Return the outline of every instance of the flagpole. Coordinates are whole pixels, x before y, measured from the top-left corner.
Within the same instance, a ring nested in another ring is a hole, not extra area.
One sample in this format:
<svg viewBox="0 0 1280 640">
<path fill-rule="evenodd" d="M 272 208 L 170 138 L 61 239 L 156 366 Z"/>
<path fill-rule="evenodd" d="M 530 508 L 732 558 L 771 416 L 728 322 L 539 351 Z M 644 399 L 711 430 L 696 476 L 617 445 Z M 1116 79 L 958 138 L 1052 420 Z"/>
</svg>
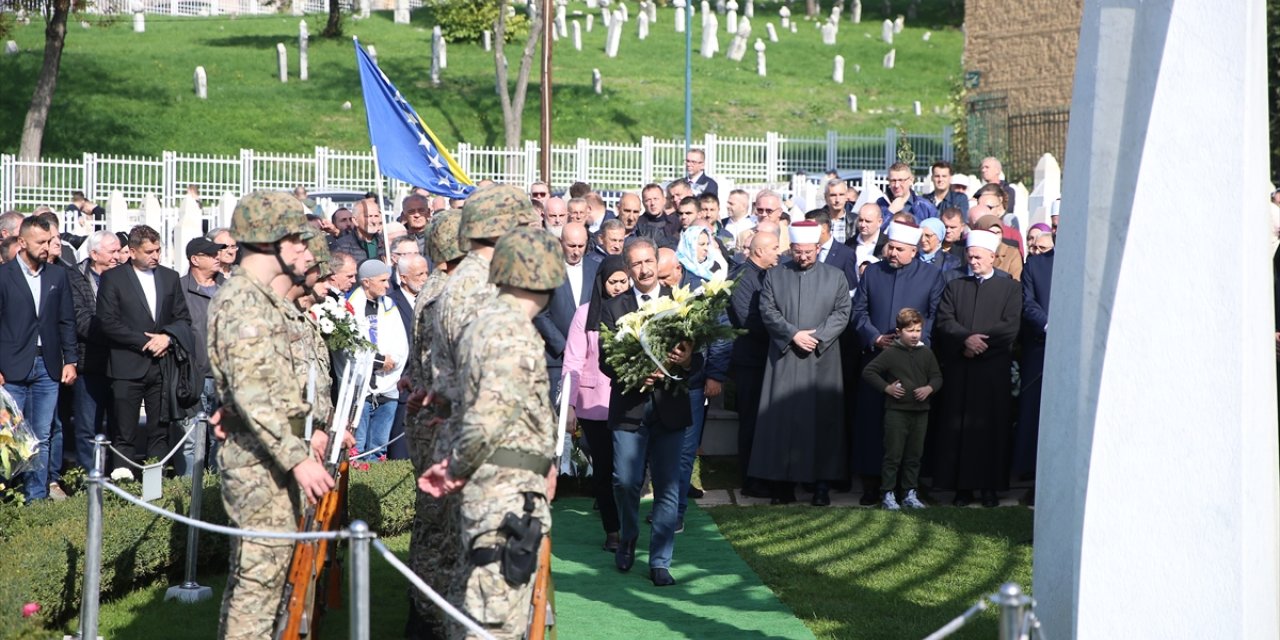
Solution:
<svg viewBox="0 0 1280 640">
<path fill-rule="evenodd" d="M 541 181 L 545 183 L 551 188 L 551 120 L 552 80 L 552 30 L 554 23 L 552 16 L 553 0 L 542 0 L 541 7 L 543 24 L 542 45 L 541 92 L 540 169 Z"/>
<path fill-rule="evenodd" d="M 390 255 L 391 249 L 387 229 L 385 212 L 381 212 L 384 200 L 384 182 L 379 163 L 377 152 L 377 145 L 371 145 L 375 174 L 376 183 L 377 203 L 378 209 L 383 219 L 383 223 L 381 226 L 385 249 L 387 253 L 385 257 L 387 263 L 390 264 Z"/>
</svg>

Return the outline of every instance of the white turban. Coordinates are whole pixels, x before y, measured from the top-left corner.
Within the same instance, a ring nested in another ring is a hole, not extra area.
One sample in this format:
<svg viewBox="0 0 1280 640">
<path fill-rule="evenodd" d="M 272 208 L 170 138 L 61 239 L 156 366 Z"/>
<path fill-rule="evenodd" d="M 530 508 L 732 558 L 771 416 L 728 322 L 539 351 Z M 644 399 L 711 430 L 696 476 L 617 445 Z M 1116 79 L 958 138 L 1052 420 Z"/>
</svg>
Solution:
<svg viewBox="0 0 1280 640">
<path fill-rule="evenodd" d="M 966 247 L 978 247 L 986 249 L 996 253 L 1002 240 L 1000 235 L 988 231 L 975 229 L 970 231 L 966 243 Z"/>
</svg>

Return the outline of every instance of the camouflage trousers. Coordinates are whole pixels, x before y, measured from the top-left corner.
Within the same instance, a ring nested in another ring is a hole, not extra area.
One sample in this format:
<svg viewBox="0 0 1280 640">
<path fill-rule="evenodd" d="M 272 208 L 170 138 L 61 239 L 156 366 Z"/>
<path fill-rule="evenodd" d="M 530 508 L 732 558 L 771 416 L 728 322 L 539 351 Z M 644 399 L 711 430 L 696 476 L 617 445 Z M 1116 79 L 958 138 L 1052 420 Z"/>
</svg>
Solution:
<svg viewBox="0 0 1280 640">
<path fill-rule="evenodd" d="M 415 506 L 408 560 L 409 567 L 433 589 L 456 606 L 460 602 L 452 590 L 455 573 L 459 570 L 458 498 L 456 494 L 437 499 L 424 492 L 415 491 Z M 425 406 L 419 413 L 406 420 L 405 431 L 416 478 L 437 461 L 432 454 L 438 425 L 429 425 L 435 414 Z M 417 588 L 410 586 L 409 591 L 411 602 L 421 619 L 429 621 L 435 637 L 444 637 L 447 631 L 445 621 L 447 616 Z"/>
<path fill-rule="evenodd" d="M 235 537 L 230 541 L 230 573 L 221 607 L 218 638 L 229 640 L 271 638 L 276 614 L 282 597 L 294 544 L 289 540 L 243 538 Z M 299 495 L 288 475 L 265 465 L 255 464 L 222 470 L 222 500 L 230 522 L 238 528 L 255 530 L 296 531 L 300 510 Z M 227 450 L 224 446 L 219 453 L 220 462 Z"/>
<path fill-rule="evenodd" d="M 463 489 L 460 508 L 461 524 L 458 541 L 464 548 L 462 569 L 459 573 L 457 590 L 462 594 L 463 610 L 497 639 L 517 639 L 525 637 L 528 629 L 534 578 L 519 586 L 512 586 L 502 577 L 500 562 L 478 566 L 471 564 L 469 551 L 474 548 L 490 547 L 503 544 L 506 537 L 496 531 L 507 513 L 524 514 L 525 497 L 520 486 L 499 482 L 484 482 L 480 477 L 489 466 L 485 465 Z M 537 496 L 533 516 L 542 522 L 544 536 L 550 532 L 551 520 L 549 506 L 544 496 Z M 454 621 L 450 626 L 450 637 L 471 639 L 476 636 Z"/>
</svg>

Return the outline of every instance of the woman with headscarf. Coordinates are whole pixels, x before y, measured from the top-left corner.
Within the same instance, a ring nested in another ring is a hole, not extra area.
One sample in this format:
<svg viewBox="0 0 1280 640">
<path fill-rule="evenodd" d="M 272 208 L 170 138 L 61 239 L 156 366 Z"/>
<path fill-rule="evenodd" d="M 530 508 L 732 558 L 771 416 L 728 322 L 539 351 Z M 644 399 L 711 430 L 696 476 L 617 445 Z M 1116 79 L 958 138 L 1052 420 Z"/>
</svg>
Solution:
<svg viewBox="0 0 1280 640">
<path fill-rule="evenodd" d="M 583 427 L 592 461 L 592 487 L 606 536 L 603 548 L 607 551 L 616 551 L 619 544 L 620 523 L 612 486 L 614 456 L 612 434 L 607 425 L 611 384 L 610 378 L 600 371 L 599 329 L 605 300 L 627 292 L 631 286 L 623 257 L 619 255 L 608 255 L 602 260 L 593 283 L 590 301 L 577 309 L 570 324 L 563 359 L 563 370 L 570 375 L 569 399 L 572 412 L 571 419 Z"/>
<path fill-rule="evenodd" d="M 923 262 L 937 266 L 943 273 L 964 267 L 961 261 L 955 254 L 942 250 L 942 241 L 946 234 L 945 225 L 940 218 L 928 218 L 920 222 L 922 232 L 919 251 L 919 259 Z"/>
<path fill-rule="evenodd" d="M 692 226 L 682 232 L 677 252 L 677 258 L 687 274 L 695 276 L 703 282 L 722 281 L 728 276 L 728 266 L 724 259 L 711 250 L 712 237 L 709 229 L 701 226 Z"/>
</svg>

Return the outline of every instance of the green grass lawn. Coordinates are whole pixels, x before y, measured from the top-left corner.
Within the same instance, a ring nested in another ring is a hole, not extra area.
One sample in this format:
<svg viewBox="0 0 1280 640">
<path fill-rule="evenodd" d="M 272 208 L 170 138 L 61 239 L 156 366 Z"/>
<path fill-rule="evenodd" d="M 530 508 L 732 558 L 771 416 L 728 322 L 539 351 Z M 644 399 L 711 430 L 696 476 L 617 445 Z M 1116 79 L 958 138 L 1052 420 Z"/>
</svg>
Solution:
<svg viewBox="0 0 1280 640">
<path fill-rule="evenodd" d="M 243 148 L 280 152 L 311 152 L 316 145 L 355 151 L 368 148 L 364 110 L 351 40 L 319 40 L 326 16 L 310 15 L 310 81 L 297 81 L 297 16 L 179 18 L 151 15 L 144 34 L 134 34 L 128 17 L 105 22 L 88 15 L 88 30 L 73 16 L 44 144 L 45 156 L 77 156 L 84 152 L 157 155 L 161 150 L 228 154 Z M 930 0 L 923 15 L 895 38 L 896 69 L 883 70 L 881 60 L 891 47 L 880 40 L 881 2 L 865 2 L 862 25 L 842 21 L 837 46 L 824 46 L 814 24 L 800 20 L 800 33 L 779 32 L 780 42 L 768 46 L 768 78 L 756 76 L 754 49 L 738 64 L 721 54 L 709 61 L 696 54 L 702 28 L 694 25 L 694 134 L 762 137 L 765 131 L 819 137 L 829 130 L 877 133 L 889 126 L 933 134 L 949 122 L 950 114 L 934 114 L 934 107 L 946 106 L 959 68 L 964 35 L 957 29 L 963 9 L 942 0 Z M 554 141 L 567 144 L 580 137 L 621 142 L 638 141 L 642 136 L 683 137 L 684 36 L 673 31 L 673 9 L 663 7 L 647 41 L 638 41 L 634 2 L 630 22 L 625 25 L 618 58 L 603 55 L 605 31 L 597 16 L 595 30 L 583 33 L 583 51 L 574 51 L 571 39 L 561 39 L 554 48 Z M 494 90 L 493 60 L 478 43 L 452 42 L 440 88 L 429 86 L 431 15 L 419 9 L 411 26 L 394 25 L 388 12 L 360 21 L 346 19 L 346 33 L 376 46 L 381 67 L 450 149 L 460 140 L 477 145 L 503 144 L 501 108 Z M 0 152 L 14 153 L 43 53 L 43 25 L 38 20 L 12 33 L 22 53 L 0 58 Z M 523 122 L 525 138 L 536 138 L 538 121 L 537 65 Z M 776 21 L 777 4 L 758 3 L 752 38 L 766 38 L 765 22 Z M 290 81 L 283 85 L 276 79 L 276 42 L 289 48 Z M 196 65 L 206 67 L 210 99 L 200 102 L 193 95 L 192 78 Z M 832 58 L 839 53 L 847 60 L 844 85 L 831 82 Z M 596 97 L 590 87 L 593 67 L 603 74 L 604 95 Z M 506 50 L 514 72 L 520 56 L 518 43 Z M 860 113 L 849 113 L 847 95 L 858 95 Z M 721 22 L 720 51 L 730 47 Z M 914 116 L 912 102 L 923 104 L 924 116 Z M 894 13 L 905 10 L 906 0 L 897 0 Z M 570 13 L 586 6 L 574 1 Z"/>
</svg>

